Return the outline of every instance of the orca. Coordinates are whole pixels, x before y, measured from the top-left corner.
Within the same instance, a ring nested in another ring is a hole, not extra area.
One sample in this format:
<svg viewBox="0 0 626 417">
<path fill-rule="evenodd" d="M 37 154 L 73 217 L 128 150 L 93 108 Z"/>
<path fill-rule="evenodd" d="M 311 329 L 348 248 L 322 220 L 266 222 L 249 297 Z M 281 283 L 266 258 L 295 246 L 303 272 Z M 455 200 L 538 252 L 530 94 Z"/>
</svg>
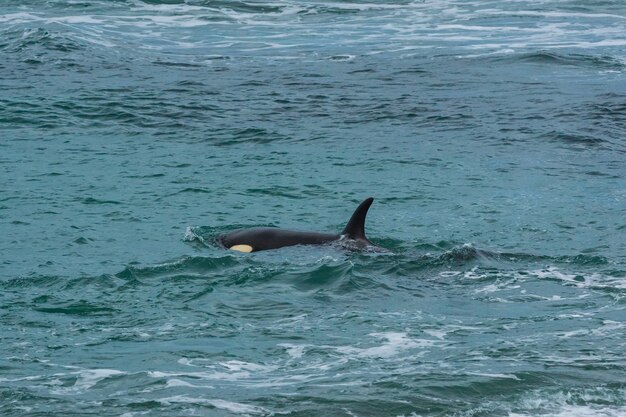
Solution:
<svg viewBox="0 0 626 417">
<path fill-rule="evenodd" d="M 262 227 L 236 230 L 218 237 L 218 242 L 228 249 L 243 252 L 252 252 L 275 249 L 296 245 L 320 245 L 338 241 L 350 248 L 360 248 L 374 247 L 365 235 L 365 219 L 368 211 L 374 199 L 370 197 L 364 200 L 356 209 L 342 232 L 338 234 L 298 231 L 269 227 Z"/>
</svg>

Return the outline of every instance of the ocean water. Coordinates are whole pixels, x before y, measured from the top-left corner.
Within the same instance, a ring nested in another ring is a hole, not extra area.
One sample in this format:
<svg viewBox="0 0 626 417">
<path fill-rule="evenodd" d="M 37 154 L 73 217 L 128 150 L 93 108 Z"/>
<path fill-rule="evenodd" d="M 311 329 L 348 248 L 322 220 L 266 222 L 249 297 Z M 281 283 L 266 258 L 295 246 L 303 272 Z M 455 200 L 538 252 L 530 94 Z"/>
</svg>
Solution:
<svg viewBox="0 0 626 417">
<path fill-rule="evenodd" d="M 457 416 L 547 416 L 570 417 L 626 416 L 626 3 L 620 0 L 412 1 L 186 0 L 4 0 L 0 2 L 0 416 Z M 338 233 L 358 203 L 369 195 L 375 198 L 366 223 L 369 238 L 388 252 L 353 252 L 330 246 L 298 247 L 248 254 L 230 252 L 213 244 L 216 235 L 235 228 L 261 225 Z"/>
</svg>

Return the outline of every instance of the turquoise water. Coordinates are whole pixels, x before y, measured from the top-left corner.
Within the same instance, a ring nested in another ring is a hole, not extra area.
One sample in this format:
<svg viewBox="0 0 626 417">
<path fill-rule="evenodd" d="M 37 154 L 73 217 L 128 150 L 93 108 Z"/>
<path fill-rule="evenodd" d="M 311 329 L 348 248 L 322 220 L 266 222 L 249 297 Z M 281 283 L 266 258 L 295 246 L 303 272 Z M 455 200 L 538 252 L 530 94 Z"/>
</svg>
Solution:
<svg viewBox="0 0 626 417">
<path fill-rule="evenodd" d="M 0 7 L 0 416 L 362 416 L 626 416 L 626 6 L 620 1 L 561 0 L 500 2 L 490 1 L 187 1 L 5 0 Z M 247 254 L 226 251 L 213 243 L 214 236 L 239 227 L 270 226 L 338 233 L 360 200 L 374 196 L 367 223 L 368 237 L 389 253 L 351 252 L 332 247 L 297 247 Z"/>
</svg>

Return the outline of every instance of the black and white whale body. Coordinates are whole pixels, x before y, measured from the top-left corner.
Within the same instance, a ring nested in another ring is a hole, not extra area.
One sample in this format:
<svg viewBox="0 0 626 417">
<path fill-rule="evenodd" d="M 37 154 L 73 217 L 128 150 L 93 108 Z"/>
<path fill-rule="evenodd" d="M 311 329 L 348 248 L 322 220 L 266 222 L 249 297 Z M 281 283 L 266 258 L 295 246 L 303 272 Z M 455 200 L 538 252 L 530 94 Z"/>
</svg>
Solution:
<svg viewBox="0 0 626 417">
<path fill-rule="evenodd" d="M 351 247 L 364 248 L 372 245 L 365 235 L 365 219 L 369 208 L 373 201 L 372 197 L 366 199 L 358 206 L 342 232 L 337 234 L 297 231 L 277 228 L 254 228 L 237 230 L 220 236 L 218 240 L 225 248 L 243 252 L 249 252 L 273 249 L 296 245 L 318 245 L 338 241 L 344 242 Z"/>
</svg>

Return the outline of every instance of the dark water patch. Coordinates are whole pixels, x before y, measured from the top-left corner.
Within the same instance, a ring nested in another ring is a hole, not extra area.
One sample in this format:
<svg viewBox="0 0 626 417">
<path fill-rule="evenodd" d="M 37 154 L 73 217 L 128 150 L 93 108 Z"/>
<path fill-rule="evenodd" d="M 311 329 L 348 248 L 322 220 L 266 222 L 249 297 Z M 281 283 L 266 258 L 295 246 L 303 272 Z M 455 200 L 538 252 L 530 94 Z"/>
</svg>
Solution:
<svg viewBox="0 0 626 417">
<path fill-rule="evenodd" d="M 202 82 L 194 80 L 183 80 L 176 83 L 176 86 L 183 87 L 197 88 L 206 86 L 206 84 Z"/>
<path fill-rule="evenodd" d="M 211 191 L 204 188 L 194 187 L 189 187 L 191 188 L 186 188 L 175 193 L 170 195 L 175 195 L 188 193 L 192 193 L 196 194 L 198 193 L 205 194 L 209 194 L 213 193 Z"/>
<path fill-rule="evenodd" d="M 283 141 L 288 139 L 287 137 L 275 131 L 271 131 L 263 128 L 242 128 L 238 129 L 232 129 L 213 131 L 209 134 L 208 140 L 219 146 L 224 146 L 235 145 L 243 143 L 260 144 L 268 144 L 277 141 Z"/>
<path fill-rule="evenodd" d="M 61 314 L 86 317 L 90 316 L 111 315 L 119 311 L 111 307 L 107 307 L 91 303 L 85 300 L 80 300 L 78 301 L 65 304 L 47 307 L 38 307 L 33 310 L 44 313 Z"/>
<path fill-rule="evenodd" d="M 155 174 L 135 175 L 131 175 L 127 176 L 127 178 L 138 179 L 142 179 L 159 178 L 164 177 L 167 175 L 163 173 L 155 173 Z"/>
<path fill-rule="evenodd" d="M 561 53 L 554 51 L 549 51 L 541 51 L 503 56 L 490 58 L 489 60 L 497 62 L 524 63 L 529 63 L 545 65 L 580 67 L 598 70 L 606 70 L 621 71 L 625 69 L 626 65 L 619 60 L 611 56 L 600 56 L 568 53 Z"/>
<path fill-rule="evenodd" d="M 361 74 L 376 73 L 376 70 L 372 68 L 362 68 L 364 69 L 359 69 L 350 71 L 347 73 L 352 75 Z"/>
<path fill-rule="evenodd" d="M 269 81 L 251 80 L 244 82 L 237 86 L 240 87 L 262 87 L 267 86 L 271 84 Z"/>
<path fill-rule="evenodd" d="M 428 122 L 435 122 L 458 121 L 472 119 L 473 115 L 458 113 L 456 114 L 438 115 L 434 115 L 426 117 L 425 120 Z"/>
<path fill-rule="evenodd" d="M 602 148 L 606 146 L 606 141 L 603 139 L 597 137 L 587 136 L 580 134 L 575 134 L 557 131 L 553 131 L 542 135 L 542 138 L 548 140 L 562 143 L 565 145 L 570 145 L 577 146 L 585 148 Z"/>
<path fill-rule="evenodd" d="M 224 61 L 231 60 L 234 58 L 233 57 L 226 55 L 210 55 L 212 56 L 207 56 L 203 58 L 209 61 Z M 219 71 L 223 71 L 226 69 L 224 68 L 220 68 Z"/>
<path fill-rule="evenodd" d="M 158 60 L 153 62 L 153 64 L 160 66 L 172 67 L 185 68 L 200 68 L 203 66 L 200 64 L 186 62 L 182 62 L 164 61 Z"/>
<path fill-rule="evenodd" d="M 588 171 L 584 174 L 591 176 L 603 177 L 617 179 L 622 177 L 614 175 L 613 175 L 598 171 Z"/>
<path fill-rule="evenodd" d="M 30 223 L 28 222 L 17 220 L 13 220 L 15 221 L 11 221 L 11 224 L 18 225 L 30 225 Z"/>
<path fill-rule="evenodd" d="M 342 62 L 346 61 L 350 61 L 354 59 L 354 56 L 348 55 L 334 55 L 327 58 L 331 61 Z"/>
<path fill-rule="evenodd" d="M 415 67 L 411 68 L 408 68 L 397 71 L 392 74 L 394 75 L 407 75 L 424 74 L 428 73 L 428 71 L 421 67 Z"/>
<path fill-rule="evenodd" d="M 277 187 L 275 186 L 270 188 L 256 188 L 245 190 L 249 193 L 253 195 L 264 195 L 294 199 L 300 199 L 304 198 L 298 192 L 299 190 L 293 187 Z"/>
<path fill-rule="evenodd" d="M 89 243 L 94 240 L 91 238 L 79 237 L 73 241 L 73 243 L 81 245 L 89 244 Z"/>
<path fill-rule="evenodd" d="M 109 205 L 107 204 L 118 205 L 122 204 L 124 203 L 114 200 L 107 200 L 97 199 L 92 197 L 89 197 L 76 200 L 83 204 L 90 205 Z"/>
<path fill-rule="evenodd" d="M 177 163 L 179 164 L 173 163 L 175 164 L 164 164 L 163 166 L 167 167 L 168 168 L 187 168 L 192 166 L 192 164 L 186 163 Z"/>
</svg>

